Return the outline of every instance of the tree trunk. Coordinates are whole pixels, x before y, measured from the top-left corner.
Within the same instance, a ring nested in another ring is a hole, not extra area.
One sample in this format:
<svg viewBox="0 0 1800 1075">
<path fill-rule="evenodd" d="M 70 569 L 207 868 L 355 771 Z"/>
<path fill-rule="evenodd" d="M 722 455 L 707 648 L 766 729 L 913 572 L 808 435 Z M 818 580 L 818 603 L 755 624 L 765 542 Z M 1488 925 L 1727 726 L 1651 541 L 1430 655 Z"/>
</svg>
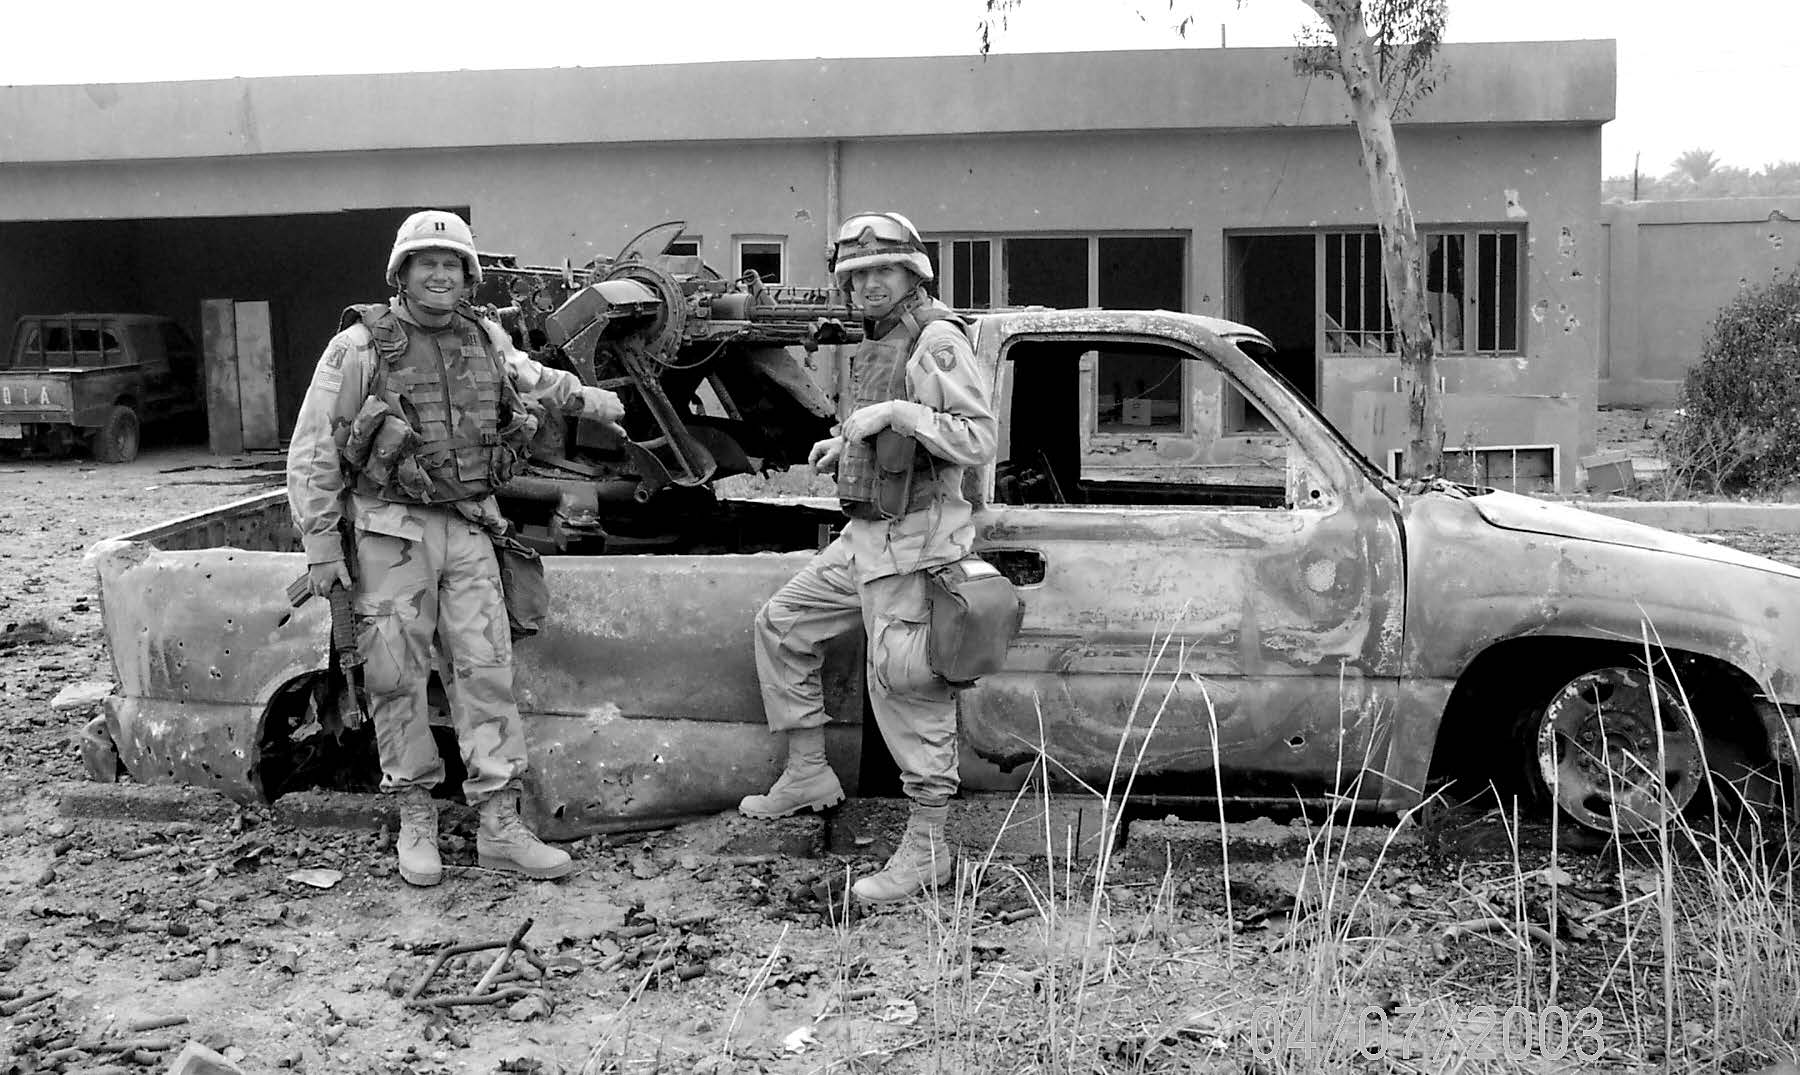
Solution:
<svg viewBox="0 0 1800 1075">
<path fill-rule="evenodd" d="M 1444 438 L 1441 402 L 1437 382 L 1434 341 L 1427 313 L 1419 241 L 1396 145 L 1390 110 L 1357 0 L 1306 0 L 1326 22 L 1337 43 L 1338 59 L 1376 212 L 1388 309 L 1398 336 L 1402 388 L 1408 400 L 1408 435 L 1403 474 L 1414 477 L 1437 472 Z"/>
</svg>

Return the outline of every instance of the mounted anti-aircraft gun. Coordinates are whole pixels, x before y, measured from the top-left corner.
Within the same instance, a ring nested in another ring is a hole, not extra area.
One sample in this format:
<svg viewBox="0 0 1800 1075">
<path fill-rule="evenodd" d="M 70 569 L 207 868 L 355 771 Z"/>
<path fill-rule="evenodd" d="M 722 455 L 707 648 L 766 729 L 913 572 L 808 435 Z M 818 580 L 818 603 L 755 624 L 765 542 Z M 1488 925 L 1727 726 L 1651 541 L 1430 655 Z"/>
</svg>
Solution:
<svg viewBox="0 0 1800 1075">
<path fill-rule="evenodd" d="M 821 345 L 860 342 L 860 326 L 837 291 L 763 285 L 753 272 L 736 281 L 725 280 L 695 257 L 665 253 L 685 224 L 675 220 L 640 233 L 617 256 L 579 268 L 522 266 L 509 256 L 482 254 L 483 280 L 472 300 L 506 326 L 516 345 L 547 366 L 573 371 L 586 383 L 618 392 L 626 406 L 624 441 L 580 420 L 547 423 L 538 436 L 531 467 L 501 490 L 502 505 L 527 540 L 547 550 L 593 552 L 718 546 L 722 519 L 710 485 L 724 476 L 780 470 L 805 461 L 811 445 L 830 431 L 834 407 L 793 347 L 811 354 Z"/>
</svg>

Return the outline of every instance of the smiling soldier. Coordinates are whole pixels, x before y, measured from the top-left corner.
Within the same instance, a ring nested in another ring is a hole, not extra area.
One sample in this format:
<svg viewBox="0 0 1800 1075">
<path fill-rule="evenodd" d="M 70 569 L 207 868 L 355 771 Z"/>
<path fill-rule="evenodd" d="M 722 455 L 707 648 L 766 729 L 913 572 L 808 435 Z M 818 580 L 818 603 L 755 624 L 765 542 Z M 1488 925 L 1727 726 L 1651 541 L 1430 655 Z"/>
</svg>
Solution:
<svg viewBox="0 0 1800 1075">
<path fill-rule="evenodd" d="M 841 535 L 769 600 L 754 622 L 757 664 L 768 724 L 786 739 L 787 767 L 767 794 L 745 797 L 739 810 L 750 817 L 775 818 L 837 804 L 845 795 L 826 758 L 821 670 L 824 642 L 861 624 L 868 640 L 867 684 L 873 713 L 913 805 L 904 836 L 883 870 L 854 884 L 856 898 L 873 904 L 900 900 L 949 878 L 954 865 L 944 834 L 948 800 L 958 791 L 955 689 L 931 670 L 928 659 L 928 570 L 964 560 L 971 553 L 976 529 L 962 487 L 965 469 L 993 461 L 998 435 L 987 379 L 975 362 L 961 318 L 928 296 L 923 285 L 934 276 L 919 233 L 903 215 L 869 212 L 845 220 L 833 249 L 832 269 L 838 284 L 852 295 L 864 320 L 865 339 L 852 360 L 855 407 L 835 435 L 814 445 L 810 460 L 818 471 L 836 471 L 840 504 L 849 518 Z"/>
<path fill-rule="evenodd" d="M 477 317 L 463 300 L 482 276 L 470 228 L 453 213 L 425 210 L 401 224 L 388 261 L 386 280 L 398 292 L 389 304 L 353 307 L 326 348 L 301 406 L 288 454 L 288 494 L 307 556 L 310 588 L 323 597 L 340 586 L 353 590 L 364 679 L 377 740 L 383 792 L 398 795 L 401 821 L 396 847 L 400 875 L 414 885 L 434 885 L 442 878 L 433 789 L 446 773 L 428 722 L 427 691 L 434 640 L 448 662 L 446 692 L 465 770 L 464 795 L 480 811 L 477 846 L 479 864 L 539 878 L 561 878 L 573 869 L 569 854 L 540 842 L 518 816 L 519 785 L 528 757 L 513 690 L 512 639 L 492 537 L 507 531 L 492 493 L 523 463 L 543 404 L 615 427 L 624 410 L 617 396 L 519 354 L 496 323 Z"/>
</svg>

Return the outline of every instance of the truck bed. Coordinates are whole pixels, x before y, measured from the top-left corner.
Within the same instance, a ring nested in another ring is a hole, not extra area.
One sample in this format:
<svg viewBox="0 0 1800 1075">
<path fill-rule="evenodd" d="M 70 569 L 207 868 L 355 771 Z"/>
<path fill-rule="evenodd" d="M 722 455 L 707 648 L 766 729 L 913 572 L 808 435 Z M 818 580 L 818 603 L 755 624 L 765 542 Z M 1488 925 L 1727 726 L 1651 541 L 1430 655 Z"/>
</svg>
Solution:
<svg viewBox="0 0 1800 1075">
<path fill-rule="evenodd" d="M 755 611 L 813 554 L 810 546 L 790 551 L 675 555 L 552 555 L 545 558 L 552 605 L 542 633 L 517 645 L 514 682 L 532 761 L 522 797 L 541 832 L 556 838 L 642 826 L 672 817 L 723 810 L 773 781 L 783 762 L 764 723 L 750 641 Z M 278 490 L 106 539 L 88 554 L 97 573 L 118 691 L 105 705 L 105 723 L 124 769 L 137 782 L 209 785 L 242 802 L 266 801 L 305 787 L 371 791 L 378 776 L 371 729 L 346 726 L 326 685 L 329 614 L 321 600 L 290 608 L 284 590 L 306 568 L 283 492 Z M 842 638 L 826 663 L 827 707 L 834 717 L 830 748 L 853 785 L 861 744 L 861 638 Z M 794 502 L 746 502 L 736 518 L 785 519 L 774 531 L 813 534 L 819 506 Z M 450 773 L 443 792 L 454 793 L 460 773 L 436 674 L 430 691 Z"/>
</svg>

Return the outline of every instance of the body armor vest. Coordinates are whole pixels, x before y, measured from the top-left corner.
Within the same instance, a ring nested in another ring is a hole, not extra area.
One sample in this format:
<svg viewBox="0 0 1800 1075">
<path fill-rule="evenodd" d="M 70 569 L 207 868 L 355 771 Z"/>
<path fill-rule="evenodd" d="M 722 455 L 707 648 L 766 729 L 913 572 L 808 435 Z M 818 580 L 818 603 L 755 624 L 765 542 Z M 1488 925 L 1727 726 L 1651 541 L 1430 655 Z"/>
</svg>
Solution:
<svg viewBox="0 0 1800 1075">
<path fill-rule="evenodd" d="M 935 459 L 916 439 L 889 429 L 862 441 L 846 441 L 838 465 L 838 494 L 842 510 L 853 519 L 897 518 L 928 506 L 936 494 Z M 925 327 L 938 319 L 962 324 L 960 316 L 926 301 L 905 310 L 886 334 L 877 339 L 869 331 L 852 359 L 853 409 L 892 400 L 911 401 L 906 375 L 907 365 Z"/>
<path fill-rule="evenodd" d="M 346 465 L 354 472 L 354 491 L 394 502 L 443 503 L 482 498 L 507 481 L 526 457 L 537 426 L 536 418 L 517 393 L 477 319 L 458 311 L 444 329 L 434 331 L 401 320 L 387 304 L 347 308 L 341 326 L 362 322 L 371 332 L 377 359 L 370 385 L 370 402 L 402 420 L 412 435 L 405 439 L 417 468 L 403 468 L 424 476 L 424 482 L 396 480 L 404 470 L 389 460 L 379 467 L 365 466 L 365 461 L 347 456 Z"/>
</svg>

